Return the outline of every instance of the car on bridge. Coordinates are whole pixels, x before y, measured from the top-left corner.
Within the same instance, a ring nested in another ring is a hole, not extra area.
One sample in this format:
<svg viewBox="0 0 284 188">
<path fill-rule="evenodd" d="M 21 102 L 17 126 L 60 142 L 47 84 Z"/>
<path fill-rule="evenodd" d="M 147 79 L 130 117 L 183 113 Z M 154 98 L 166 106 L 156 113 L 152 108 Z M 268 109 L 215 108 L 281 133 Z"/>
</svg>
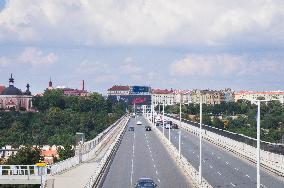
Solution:
<svg viewBox="0 0 284 188">
<path fill-rule="evenodd" d="M 157 121 L 156 124 L 156 126 L 159 126 L 163 124 L 162 121 Z"/>
<path fill-rule="evenodd" d="M 134 127 L 132 126 L 131 125 L 128 129 L 128 131 L 134 131 Z"/>
<path fill-rule="evenodd" d="M 135 186 L 135 188 L 153 188 L 157 187 L 157 185 L 152 179 L 148 178 L 140 178 L 137 182 Z"/>
<path fill-rule="evenodd" d="M 151 127 L 148 125 L 146 126 L 145 127 L 146 131 L 151 131 Z"/>
</svg>

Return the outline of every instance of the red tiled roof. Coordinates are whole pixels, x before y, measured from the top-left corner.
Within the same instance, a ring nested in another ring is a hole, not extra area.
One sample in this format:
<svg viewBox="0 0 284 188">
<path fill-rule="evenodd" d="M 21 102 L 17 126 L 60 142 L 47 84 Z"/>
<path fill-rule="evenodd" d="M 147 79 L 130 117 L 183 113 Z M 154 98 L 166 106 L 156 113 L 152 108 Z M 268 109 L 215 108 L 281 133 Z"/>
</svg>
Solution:
<svg viewBox="0 0 284 188">
<path fill-rule="evenodd" d="M 176 94 L 190 94 L 191 93 L 190 90 L 174 90 L 173 92 Z"/>
<path fill-rule="evenodd" d="M 0 93 L 1 95 L 4 90 L 5 90 L 5 86 L 0 86 Z"/>
<path fill-rule="evenodd" d="M 112 91 L 118 91 L 116 90 L 123 91 L 127 91 L 131 88 L 128 86 L 120 86 L 114 85 L 116 86 L 113 86 L 109 89 L 107 90 Z"/>
<path fill-rule="evenodd" d="M 153 89 L 152 92 L 154 94 L 172 94 L 173 92 L 173 90 L 163 89 Z"/>
<path fill-rule="evenodd" d="M 271 95 L 284 94 L 284 91 L 266 91 L 262 92 L 252 91 L 241 91 L 237 93 L 236 94 L 236 95 L 241 94 L 256 94 Z"/>
<path fill-rule="evenodd" d="M 57 151 L 55 150 L 45 150 L 47 151 L 42 151 L 41 154 L 46 157 L 56 156 L 57 155 Z"/>
</svg>

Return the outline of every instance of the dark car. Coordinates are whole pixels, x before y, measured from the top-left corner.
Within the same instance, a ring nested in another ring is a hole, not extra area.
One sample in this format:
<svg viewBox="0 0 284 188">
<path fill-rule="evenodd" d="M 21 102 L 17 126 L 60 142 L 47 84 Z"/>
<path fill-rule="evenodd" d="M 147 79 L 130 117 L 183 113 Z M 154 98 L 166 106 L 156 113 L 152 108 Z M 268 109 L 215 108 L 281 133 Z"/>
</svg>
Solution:
<svg viewBox="0 0 284 188">
<path fill-rule="evenodd" d="M 140 178 L 136 183 L 135 188 L 153 188 L 157 187 L 157 185 L 152 179 L 148 178 Z"/>
<path fill-rule="evenodd" d="M 149 126 L 145 126 L 146 131 L 151 131 L 151 127 Z"/>
<path fill-rule="evenodd" d="M 156 124 L 156 126 L 161 126 L 163 124 L 162 121 L 157 121 Z"/>
<path fill-rule="evenodd" d="M 178 125 L 174 123 L 171 125 L 171 129 L 178 129 Z"/>
<path fill-rule="evenodd" d="M 131 125 L 128 129 L 128 131 L 134 131 L 134 127 L 132 126 Z"/>
</svg>

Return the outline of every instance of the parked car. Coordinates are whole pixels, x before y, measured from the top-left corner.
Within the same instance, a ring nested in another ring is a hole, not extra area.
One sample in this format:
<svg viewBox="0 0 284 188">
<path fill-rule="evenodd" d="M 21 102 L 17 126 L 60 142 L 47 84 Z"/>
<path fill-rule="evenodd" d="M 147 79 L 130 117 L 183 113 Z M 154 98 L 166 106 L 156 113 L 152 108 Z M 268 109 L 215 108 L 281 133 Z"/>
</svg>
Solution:
<svg viewBox="0 0 284 188">
<path fill-rule="evenodd" d="M 141 121 L 137 121 L 137 125 L 142 125 L 142 122 Z"/>
<path fill-rule="evenodd" d="M 148 178 L 140 178 L 136 183 L 135 188 L 153 188 L 157 187 L 157 185 L 152 179 Z"/>
<path fill-rule="evenodd" d="M 148 125 L 146 126 L 145 127 L 146 131 L 151 131 L 151 127 Z"/>
<path fill-rule="evenodd" d="M 132 126 L 131 125 L 128 129 L 128 131 L 134 131 L 134 127 Z"/>
</svg>

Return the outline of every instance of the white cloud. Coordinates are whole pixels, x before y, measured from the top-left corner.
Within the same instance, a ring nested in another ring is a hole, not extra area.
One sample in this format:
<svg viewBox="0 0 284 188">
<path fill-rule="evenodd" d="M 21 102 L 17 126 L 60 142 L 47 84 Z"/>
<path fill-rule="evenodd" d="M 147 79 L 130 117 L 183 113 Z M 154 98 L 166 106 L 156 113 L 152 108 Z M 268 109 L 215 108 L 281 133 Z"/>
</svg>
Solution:
<svg viewBox="0 0 284 188">
<path fill-rule="evenodd" d="M 9 64 L 10 60 L 9 58 L 8 60 L 8 58 L 4 56 L 0 56 L 0 66 L 4 66 Z"/>
<path fill-rule="evenodd" d="M 28 47 L 24 49 L 22 53 L 18 56 L 18 60 L 22 62 L 31 64 L 35 66 L 48 65 L 54 63 L 58 60 L 58 57 L 53 53 L 49 53 L 45 55 L 43 53 L 40 49 L 33 47 Z"/>
<path fill-rule="evenodd" d="M 284 68 L 282 64 L 272 59 L 263 59 L 258 61 L 254 60 L 249 60 L 251 59 L 245 56 L 226 54 L 209 55 L 197 54 L 191 54 L 182 59 L 178 60 L 174 62 L 170 65 L 170 71 L 172 75 L 177 76 L 216 76 L 220 77 L 225 76 L 239 76 L 250 75 L 273 74 L 277 74 L 282 72 Z"/>
<path fill-rule="evenodd" d="M 109 64 L 100 62 L 98 61 L 93 62 L 88 60 L 83 60 L 79 65 L 76 70 L 78 73 L 89 74 L 94 74 L 107 73 L 109 72 L 111 68 L 110 68 Z"/>
<path fill-rule="evenodd" d="M 7 1 L 7 5 L 0 13 L 0 41 L 23 41 L 59 43 L 66 43 L 66 41 L 77 44 L 90 45 L 177 45 L 181 44 L 192 45 L 219 46 L 233 45 L 236 41 L 240 44 L 262 44 L 284 46 L 284 4 L 283 0 L 279 0 L 269 1 L 265 0 L 251 1 L 243 0 L 237 1 L 219 0 L 217 4 L 216 1 L 176 0 L 178 1 L 150 0 L 106 0 L 102 1 L 98 0 L 45 0 L 41 1 L 27 0 L 19 1 Z"/>
<path fill-rule="evenodd" d="M 136 77 L 134 78 L 137 78 L 137 74 L 141 73 L 142 69 L 135 61 L 132 57 L 127 57 L 121 65 L 120 64 L 118 69 L 119 73 L 126 75 L 131 75 Z"/>
</svg>

